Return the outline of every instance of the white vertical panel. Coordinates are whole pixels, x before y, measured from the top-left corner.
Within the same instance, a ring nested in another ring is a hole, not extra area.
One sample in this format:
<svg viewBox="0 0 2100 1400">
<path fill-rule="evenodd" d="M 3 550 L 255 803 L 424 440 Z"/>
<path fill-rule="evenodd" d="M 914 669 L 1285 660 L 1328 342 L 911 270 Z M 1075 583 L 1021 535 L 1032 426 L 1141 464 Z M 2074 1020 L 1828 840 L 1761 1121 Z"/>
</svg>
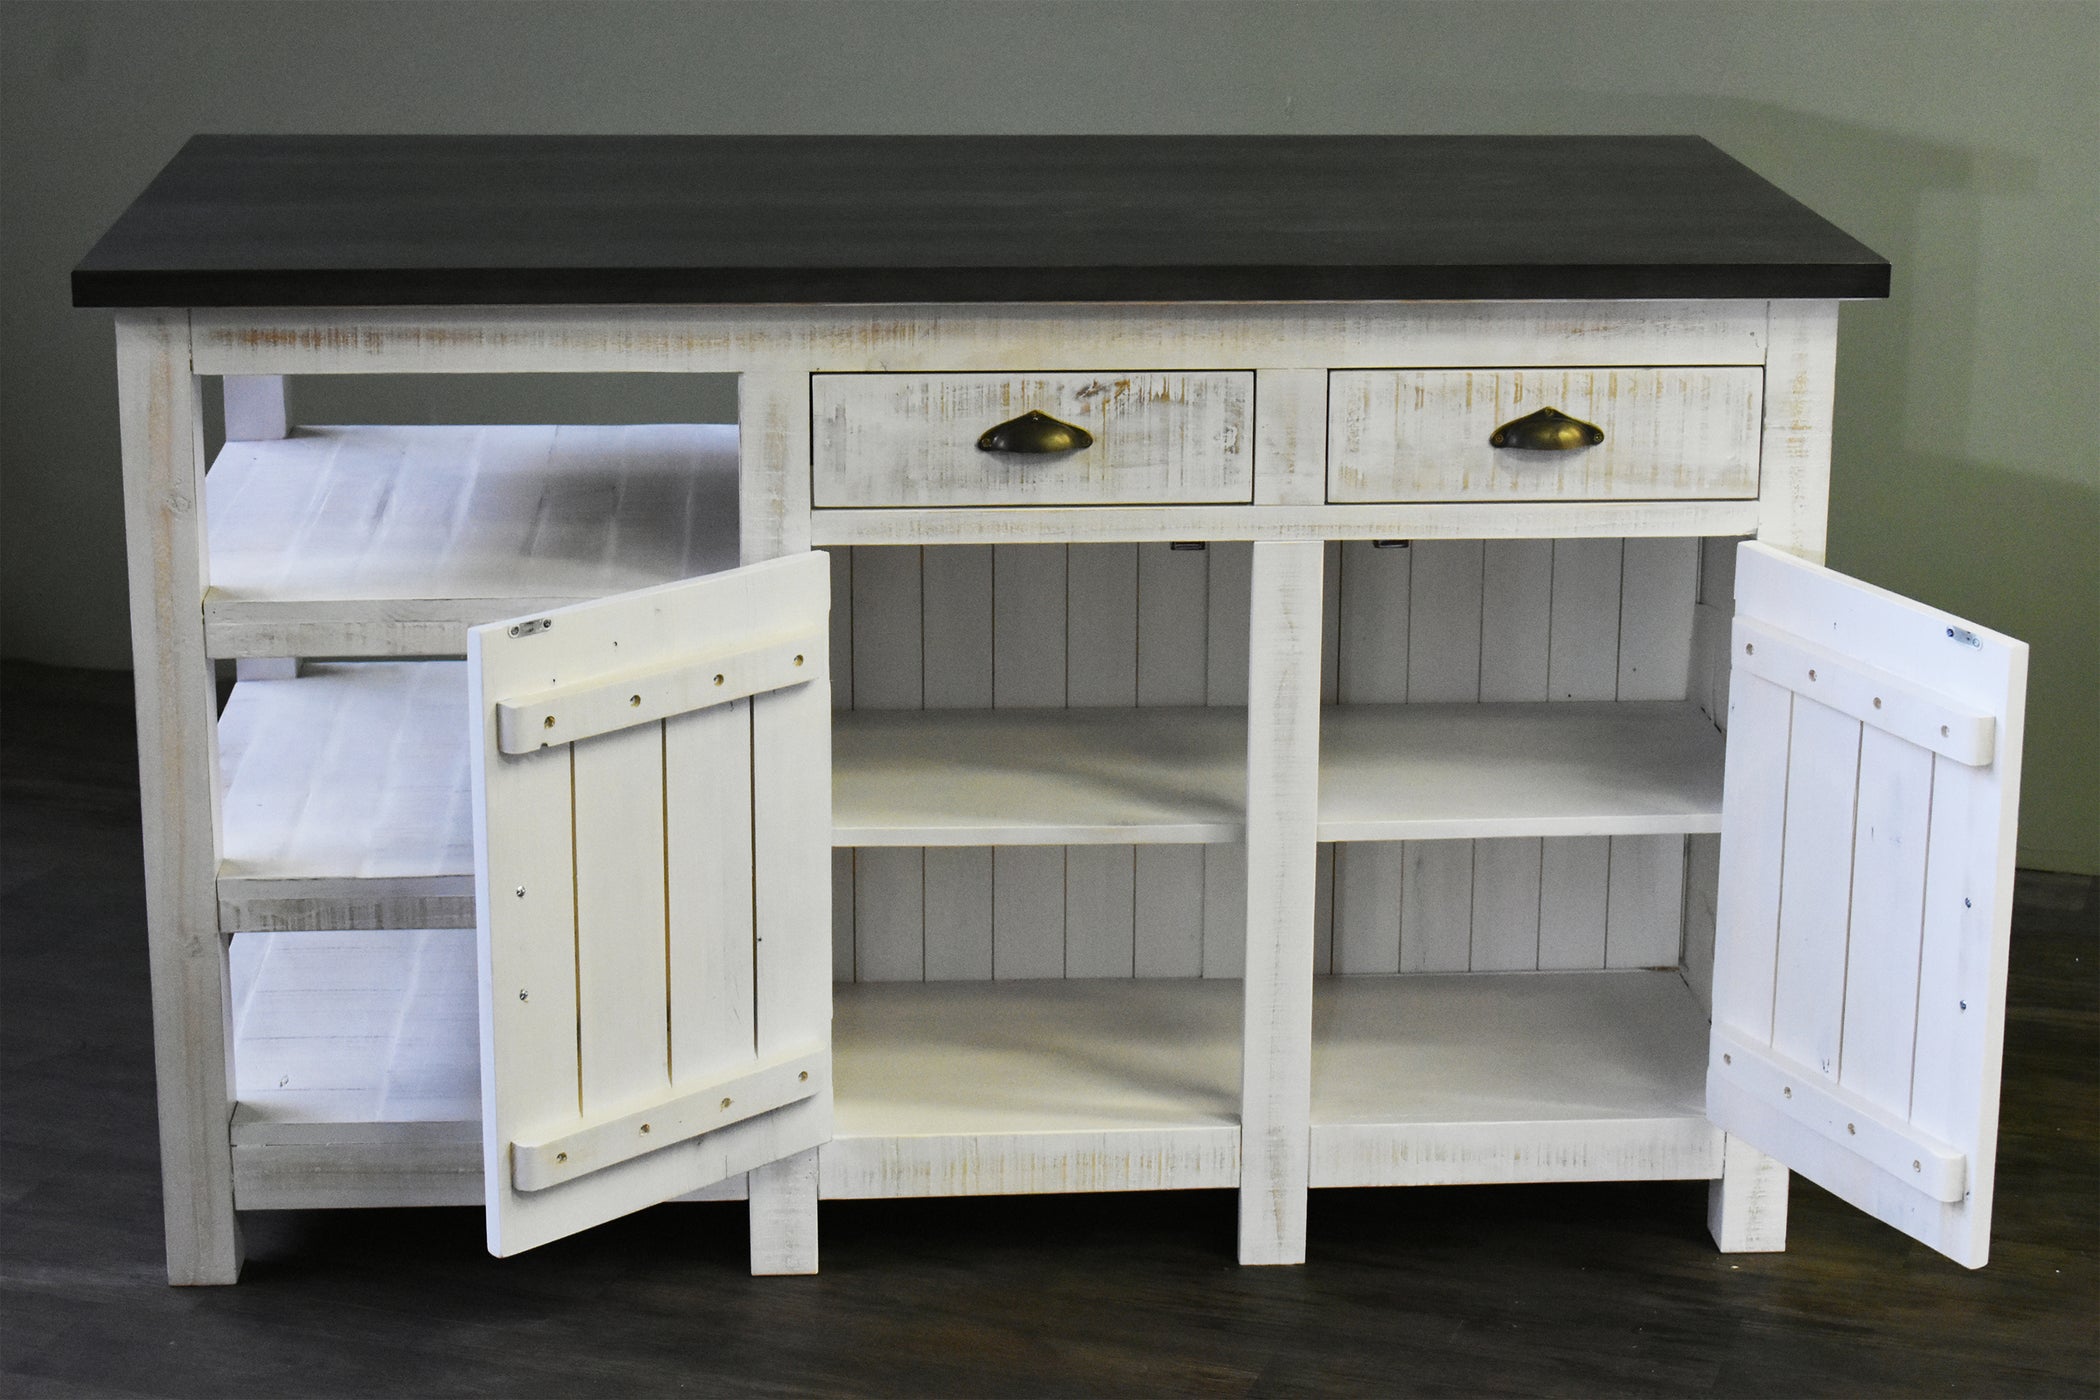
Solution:
<svg viewBox="0 0 2100 1400">
<path fill-rule="evenodd" d="M 1331 965 L 1335 973 L 1394 973 L 1400 971 L 1402 893 L 1407 845 L 1399 842 L 1360 842 L 1337 845 Z"/>
<path fill-rule="evenodd" d="M 1541 868 L 1541 843 L 1539 839 L 1515 838 L 1473 842 L 1472 932 L 1469 965 L 1472 971 L 1507 971 L 1536 968 L 1539 956 L 1539 899 Z"/>
<path fill-rule="evenodd" d="M 651 723 L 583 740 L 571 746 L 573 761 L 577 930 L 576 935 L 581 1111 L 596 1114 L 669 1083 L 667 952 L 665 944 L 665 859 L 662 788 L 664 768 L 661 723 Z"/>
<path fill-rule="evenodd" d="M 1002 847 L 994 849 L 993 976 L 999 979 L 1063 977 L 1066 886 L 1065 848 Z"/>
<path fill-rule="evenodd" d="M 1346 541 L 1339 545 L 1341 595 L 1330 612 L 1339 612 L 1338 700 L 1343 704 L 1403 702 L 1408 696 L 1410 585 L 1415 549 L 1396 545 L 1380 548 L 1370 541 Z M 1336 973 L 1393 973 L 1400 969 L 1400 904 L 1405 846 L 1397 842 L 1360 842 L 1332 845 L 1331 927 L 1324 962 Z"/>
<path fill-rule="evenodd" d="M 1205 702 L 1209 678 L 1207 658 L 1209 550 L 1175 550 L 1170 543 L 1139 544 L 1137 690 L 1139 705 L 1198 705 Z M 1148 845 L 1134 849 L 1134 963 L 1138 976 L 1198 976 L 1202 972 L 1204 865 L 1201 847 Z M 1077 930 L 1068 908 L 1068 942 Z"/>
<path fill-rule="evenodd" d="M 1610 967 L 1676 967 L 1681 957 L 1683 913 L 1684 840 L 1679 836 L 1611 837 L 1605 966 Z"/>
<path fill-rule="evenodd" d="M 1320 675 L 1320 699 L 1323 704 L 1337 703 L 1339 695 L 1339 667 L 1341 612 L 1344 593 L 1341 547 L 1335 542 L 1323 546 L 1322 585 L 1325 597 L 1334 601 L 1322 611 L 1322 645 Z"/>
<path fill-rule="evenodd" d="M 991 546 L 954 546 L 922 549 L 923 692 L 926 708 L 988 708 L 994 692 L 994 560 Z M 992 958 L 992 860 L 988 849 L 949 848 L 924 852 L 924 970 L 929 981 L 989 976 Z"/>
<path fill-rule="evenodd" d="M 1067 578 L 1067 702 L 1073 706 L 1129 706 L 1139 702 L 1140 550 L 1164 550 L 1164 545 L 1096 544 L 1070 546 Z M 1131 847 L 1099 847 L 1064 852 L 1065 893 L 1056 968 L 1028 975 L 1056 976 L 1069 964 L 1069 949 L 1077 947 L 1086 966 L 1118 965 L 1134 942 L 1135 858 Z M 1054 964 L 1048 947 L 1020 955 L 1030 966 L 1048 969 Z M 1001 976 L 1011 962 L 1002 943 Z"/>
<path fill-rule="evenodd" d="M 1610 837 L 1549 838 L 1541 842 L 1542 854 L 1538 966 L 1541 970 L 1593 970 L 1605 967 Z"/>
<path fill-rule="evenodd" d="M 1877 1103 L 1909 1105 L 1916 1033 L 1919 962 L 1932 801 L 1933 753 L 1869 726 L 1862 733 L 1853 862 L 1849 948 L 1844 977 L 1845 997 L 1839 1083 Z"/>
<path fill-rule="evenodd" d="M 1203 852 L 1200 846 L 1151 844 L 1136 846 L 1135 923 L 1135 974 L 1153 977 L 1196 977 L 1203 970 Z"/>
<path fill-rule="evenodd" d="M 921 549 L 914 547 L 864 547 L 855 549 L 852 571 L 852 651 L 854 666 L 854 704 L 857 709 L 918 709 L 924 704 L 924 651 Z M 919 980 L 924 970 L 924 865 L 919 849 L 865 849 L 856 852 L 854 912 L 857 978 L 870 981 Z"/>
<path fill-rule="evenodd" d="M 1336 876 L 1340 847 L 1334 843 L 1319 843 L 1317 850 L 1315 869 L 1314 957 L 1315 971 L 1323 974 L 1333 971 L 1333 949 L 1336 925 Z"/>
<path fill-rule="evenodd" d="M 1748 761 L 1729 760 L 1724 777 L 1722 855 L 1717 903 L 1717 931 L 1714 955 L 1713 1010 L 1715 1022 L 1755 1037 L 1770 1035 L 1777 952 L 1793 704 L 1792 692 L 1747 672 L 1733 676 L 1728 729 L 1728 750 L 1756 756 Z"/>
<path fill-rule="evenodd" d="M 1414 548 L 1393 546 L 1379 548 L 1371 541 L 1340 542 L 1340 592 L 1332 611 L 1339 614 L 1338 696 L 1340 703 L 1400 702 L 1406 699 L 1409 634 L 1409 584 Z"/>
<path fill-rule="evenodd" d="M 224 437 L 228 441 L 280 440 L 287 437 L 289 426 L 285 375 L 234 376 L 230 375 L 222 379 Z"/>
<path fill-rule="evenodd" d="M 1561 539 L 1553 542 L 1547 695 L 1550 700 L 1608 700 L 1616 697 L 1622 541 L 1612 539 Z M 1542 848 L 1540 967 L 1560 969 L 1599 968 L 1605 966 L 1607 898 L 1611 845 L 1608 837 L 1548 838 Z"/>
<path fill-rule="evenodd" d="M 855 852 L 855 922 L 857 979 L 863 982 L 924 980 L 925 971 L 924 853 L 914 848 L 868 847 Z"/>
<path fill-rule="evenodd" d="M 1553 541 L 1544 539 L 1486 541 L 1484 548 L 1479 699 L 1486 701 L 1535 701 L 1547 698 L 1551 616 Z"/>
<path fill-rule="evenodd" d="M 1064 975 L 1074 977 L 1130 977 L 1135 970 L 1135 941 L 1136 863 L 1132 846 L 1069 846 L 1063 852 L 1066 890 L 1065 909 Z"/>
<path fill-rule="evenodd" d="M 664 863 L 670 1004 L 670 1064 L 674 1086 L 728 1071 L 755 1055 L 755 992 L 750 701 L 745 699 L 672 717 L 663 721 Z"/>
<path fill-rule="evenodd" d="M 924 975 L 927 980 L 989 980 L 992 972 L 993 855 L 989 847 L 937 847 L 924 850 Z"/>
<path fill-rule="evenodd" d="M 1258 542 L 1254 548 L 1249 672 L 1264 678 L 1249 695 L 1247 857 L 1249 866 L 1243 1062 L 1239 1257 L 1243 1263 L 1285 1264 L 1304 1260 L 1309 1173 L 1312 1015 L 1312 920 L 1317 841 L 1321 599 L 1325 575 L 1323 546 L 1314 542 Z"/>
<path fill-rule="evenodd" d="M 1616 698 L 1618 685 L 1618 633 L 1620 618 L 1620 581 L 1623 541 L 1612 539 L 1561 539 L 1554 542 L 1551 652 L 1549 662 L 1549 693 L 1555 700 L 1596 700 Z"/>
<path fill-rule="evenodd" d="M 1407 699 L 1413 702 L 1468 701 L 1479 699 L 1483 545 L 1478 539 L 1417 541 L 1408 552 L 1414 556 L 1410 573 Z"/>
<path fill-rule="evenodd" d="M 1407 842 L 1401 904 L 1401 972 L 1434 972 L 1465 971 L 1470 960 L 1473 876 L 1473 843 L 1469 841 L 1419 841 Z"/>
<path fill-rule="evenodd" d="M 834 710 L 849 710 L 853 708 L 852 664 L 853 648 L 853 615 L 852 598 L 854 549 L 836 548 L 828 551 L 831 561 L 829 651 L 830 666 L 833 679 L 832 700 Z"/>
<path fill-rule="evenodd" d="M 1842 1023 L 1845 957 L 1853 851 L 1853 825 L 1862 724 L 1805 696 L 1796 696 L 1788 775 L 1788 799 L 1771 1043 L 1776 1051 L 1832 1080 L 1836 1079 Z"/>
<path fill-rule="evenodd" d="M 1686 538 L 1632 538 L 1624 542 L 1621 623 L 1618 653 L 1618 698 L 1624 700 L 1672 700 L 1686 698 L 1689 675 L 1694 597 L 1698 583 L 1698 540 Z"/>
<path fill-rule="evenodd" d="M 1252 545 L 1246 541 L 1211 541 L 1209 548 L 1207 672 L 1206 703 L 1213 705 L 1243 705 L 1247 704 Z M 1247 866 L 1244 843 L 1203 846 L 1203 976 L 1238 977 L 1244 975 Z"/>
<path fill-rule="evenodd" d="M 994 706 L 1001 708 L 1062 707 L 1066 702 L 1066 644 L 1068 608 L 1068 550 L 1062 545 L 994 546 Z M 993 851 L 993 975 L 1001 978 L 1063 976 L 1064 963 L 1066 851 L 1062 848 L 1008 847 Z"/>
<path fill-rule="evenodd" d="M 855 933 L 854 926 L 855 880 L 854 868 L 856 852 L 849 848 L 837 848 L 832 853 L 832 921 L 833 977 L 836 982 L 850 982 L 855 980 Z"/>
</svg>

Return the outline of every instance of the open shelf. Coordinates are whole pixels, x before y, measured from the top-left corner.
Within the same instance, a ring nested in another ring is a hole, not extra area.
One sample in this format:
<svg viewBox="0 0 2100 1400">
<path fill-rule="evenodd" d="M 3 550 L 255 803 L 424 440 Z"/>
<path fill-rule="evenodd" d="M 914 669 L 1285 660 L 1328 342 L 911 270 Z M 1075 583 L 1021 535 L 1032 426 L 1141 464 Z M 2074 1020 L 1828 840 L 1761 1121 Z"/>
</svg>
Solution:
<svg viewBox="0 0 2100 1400">
<path fill-rule="evenodd" d="M 408 426 L 300 427 L 284 440 L 227 442 L 207 476 L 210 589 L 205 600 L 206 646 L 214 656 L 461 655 L 468 626 L 732 567 L 738 562 L 737 430 L 733 426 L 658 424 L 627 426 Z"/>
<path fill-rule="evenodd" d="M 1106 709 L 866 711 L 839 713 L 834 722 L 834 844 L 841 846 L 1052 845 L 1233 842 L 1244 838 L 1246 714 L 1238 708 L 1163 707 Z"/>
<path fill-rule="evenodd" d="M 834 1027 L 837 1139 L 822 1150 L 822 1192 L 832 1198 L 1237 1186 L 1241 986 L 1233 981 L 1128 980 L 838 986 Z M 239 1206 L 477 1204 L 482 1197 L 474 937 L 458 930 L 383 930 L 335 934 L 241 934 L 233 940 L 236 1100 L 232 1132 Z M 738 1183 L 701 1194 L 734 1197 Z"/>
<path fill-rule="evenodd" d="M 230 930 L 469 927 L 474 920 L 463 667 L 456 663 L 307 663 L 298 679 L 241 681 L 221 721 L 225 832 L 219 885 L 222 926 Z M 835 715 L 833 823 L 837 846 L 981 846 L 1233 842 L 1244 834 L 1245 711 L 1222 708 L 867 711 Z M 1719 830 L 1723 738 L 1692 704 L 1651 703 L 1337 707 L 1324 711 L 1319 839 L 1331 841 L 1715 832 Z"/>
<path fill-rule="evenodd" d="M 1720 1176 L 1723 1134 L 1704 1115 L 1709 1020 L 1681 975 L 1668 969 L 1574 973 L 1320 978 L 1315 987 L 1311 1142 L 1313 1186 L 1348 1186 L 1708 1178 Z"/>
<path fill-rule="evenodd" d="M 1329 707 L 1322 712 L 1319 840 L 1340 842 L 1482 838 L 1706 833 L 1719 832 L 1725 738 L 1693 703 L 1677 702 L 1374 705 Z"/>
</svg>

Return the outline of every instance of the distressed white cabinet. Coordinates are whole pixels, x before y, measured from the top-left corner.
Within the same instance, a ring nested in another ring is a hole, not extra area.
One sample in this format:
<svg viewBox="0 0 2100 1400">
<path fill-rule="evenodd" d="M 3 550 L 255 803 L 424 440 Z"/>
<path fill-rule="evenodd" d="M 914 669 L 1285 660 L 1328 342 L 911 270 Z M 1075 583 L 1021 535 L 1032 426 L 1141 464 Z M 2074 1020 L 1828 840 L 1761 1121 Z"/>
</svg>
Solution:
<svg viewBox="0 0 2100 1400">
<path fill-rule="evenodd" d="M 1647 161 L 1717 182 L 1744 220 L 1793 218 L 1779 251 L 1587 275 L 1569 247 L 1470 273 L 1447 262 L 1249 263 L 1211 247 L 1202 277 L 1160 263 L 1153 295 L 1128 261 L 994 264 L 965 247 L 853 275 L 809 252 L 798 299 L 726 241 L 646 294 L 616 258 L 498 294 L 463 254 L 449 295 L 346 253 L 288 310 L 271 248 L 155 262 L 150 224 L 121 224 L 79 274 L 88 303 L 165 306 L 118 315 L 171 1278 L 231 1281 L 244 1209 L 479 1203 L 504 1254 L 670 1199 L 747 1199 L 755 1271 L 813 1270 L 821 1198 L 1236 1188 L 1244 1262 L 1303 1261 L 1309 1192 L 1328 1186 L 1706 1178 L 1722 1249 L 1781 1248 L 1789 1166 L 1969 1266 L 1987 1257 L 2025 647 L 1820 568 L 1838 299 L 1885 288 L 1886 266 L 1702 145 L 1585 144 L 1638 234 Z M 737 426 L 300 427 L 280 375 L 588 372 L 739 375 Z M 1294 178 L 1374 156 L 1436 187 L 1438 163 L 1566 157 L 1557 145 L 1312 142 L 1130 145 L 1218 180 L 1225 146 Z M 828 165 L 824 145 L 708 142 L 639 151 L 763 188 Z M 230 440 L 206 475 L 199 404 L 207 380 L 223 382 Z M 254 161 L 255 145 L 199 143 L 163 182 Z M 432 179 L 507 146 L 407 143 Z M 363 146 L 308 153 L 352 184 Z M 880 148 L 948 171 L 938 142 Z M 215 714 L 212 662 L 242 677 Z M 1069 146 L 1002 146 L 1018 162 Z"/>
</svg>

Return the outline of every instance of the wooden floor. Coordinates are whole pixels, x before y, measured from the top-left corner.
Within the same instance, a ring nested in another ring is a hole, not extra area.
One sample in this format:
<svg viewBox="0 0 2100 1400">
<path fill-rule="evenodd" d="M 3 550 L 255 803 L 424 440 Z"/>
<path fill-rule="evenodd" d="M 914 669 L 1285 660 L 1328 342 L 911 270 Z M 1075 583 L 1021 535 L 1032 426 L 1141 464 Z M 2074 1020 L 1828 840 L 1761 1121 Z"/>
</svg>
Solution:
<svg viewBox="0 0 2100 1400">
<path fill-rule="evenodd" d="M 2100 897 L 2092 880 L 2027 875 L 2017 904 L 1996 1230 L 1990 1267 L 1969 1274 L 1796 1180 L 1789 1253 L 1721 1257 L 1705 1237 L 1703 1184 L 1315 1192 L 1308 1268 L 1244 1270 L 1233 1265 L 1234 1201 L 1229 1193 L 825 1204 L 820 1277 L 755 1280 L 747 1276 L 742 1205 L 671 1206 L 512 1261 L 484 1254 L 478 1211 L 253 1214 L 245 1281 L 231 1289 L 170 1290 L 163 1278 L 128 677 L 10 665 L 4 672 L 4 865 L 0 865 L 0 1391 L 10 1395 L 1206 1394 L 2100 1395 Z"/>
</svg>

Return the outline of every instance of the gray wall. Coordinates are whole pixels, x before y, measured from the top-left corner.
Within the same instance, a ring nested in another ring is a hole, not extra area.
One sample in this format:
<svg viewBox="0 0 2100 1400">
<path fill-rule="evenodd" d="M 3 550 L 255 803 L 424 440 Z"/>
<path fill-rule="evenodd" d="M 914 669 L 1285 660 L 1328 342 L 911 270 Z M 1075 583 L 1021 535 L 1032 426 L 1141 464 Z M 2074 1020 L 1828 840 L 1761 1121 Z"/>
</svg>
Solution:
<svg viewBox="0 0 2100 1400">
<path fill-rule="evenodd" d="M 4 654 L 63 664 L 122 668 L 128 657 L 108 316 L 68 309 L 67 269 L 190 132 L 1691 132 L 1706 135 L 1894 260 L 1895 298 L 1844 310 L 1830 559 L 1833 565 L 2028 639 L 2035 647 L 2021 852 L 2027 864 L 2100 871 L 2100 419 L 2100 78 L 2100 6 L 2089 4 L 1765 3 L 901 4 L 646 5 L 23 3 L 0 4 L 4 315 L 0 320 L 0 503 Z"/>
</svg>

